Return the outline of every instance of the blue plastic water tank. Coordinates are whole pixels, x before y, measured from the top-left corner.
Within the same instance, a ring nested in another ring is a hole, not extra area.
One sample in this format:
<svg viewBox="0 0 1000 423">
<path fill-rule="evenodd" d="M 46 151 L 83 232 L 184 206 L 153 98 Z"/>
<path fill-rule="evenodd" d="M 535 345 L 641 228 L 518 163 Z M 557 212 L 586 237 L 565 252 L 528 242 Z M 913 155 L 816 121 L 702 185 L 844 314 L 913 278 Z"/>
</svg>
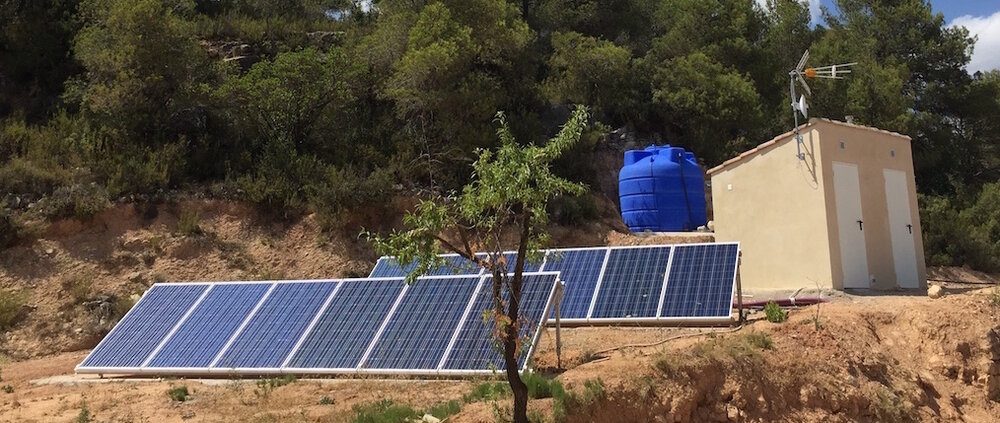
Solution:
<svg viewBox="0 0 1000 423">
<path fill-rule="evenodd" d="M 703 173 L 695 158 L 694 154 L 678 147 L 653 145 L 643 150 L 627 150 L 624 155 L 624 164 L 619 174 L 619 190 L 622 218 L 632 232 L 652 231 L 657 232 L 689 231 L 706 224 L 707 220 Z"/>
</svg>

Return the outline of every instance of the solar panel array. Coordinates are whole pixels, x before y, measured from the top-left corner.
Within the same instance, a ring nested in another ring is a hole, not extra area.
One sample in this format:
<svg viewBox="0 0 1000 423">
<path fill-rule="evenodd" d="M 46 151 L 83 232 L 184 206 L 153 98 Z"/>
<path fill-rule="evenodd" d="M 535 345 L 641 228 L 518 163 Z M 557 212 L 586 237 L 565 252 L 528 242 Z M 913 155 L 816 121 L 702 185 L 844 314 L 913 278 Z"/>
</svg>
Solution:
<svg viewBox="0 0 1000 423">
<path fill-rule="evenodd" d="M 154 374 L 362 374 L 486 374 L 505 368 L 501 353 L 493 345 L 494 320 L 483 319 L 483 310 L 493 308 L 489 292 L 493 277 L 486 275 L 427 276 L 408 286 L 401 277 L 305 281 L 154 284 L 77 368 L 79 373 Z M 532 342 L 520 349 L 519 371 L 526 366 L 552 302 L 559 272 L 525 273 L 520 309 L 525 322 L 520 333 Z"/>
<path fill-rule="evenodd" d="M 690 244 L 554 249 L 546 250 L 542 263 L 526 263 L 526 270 L 558 271 L 565 285 L 560 307 L 561 322 L 569 324 L 586 324 L 652 322 L 664 324 L 700 322 L 707 323 L 726 323 L 731 317 L 732 307 L 739 255 L 739 243 L 711 243 L 707 244 Z M 390 257 L 381 257 L 372 271 L 372 275 L 404 276 L 413 268 L 413 264 L 401 265 Z M 450 264 L 434 270 L 441 273 L 482 275 L 484 270 L 458 266 L 462 259 L 454 254 L 443 257 Z M 512 270 L 514 253 L 506 252 L 508 271 Z M 554 311 L 547 322 L 554 324 Z"/>
</svg>

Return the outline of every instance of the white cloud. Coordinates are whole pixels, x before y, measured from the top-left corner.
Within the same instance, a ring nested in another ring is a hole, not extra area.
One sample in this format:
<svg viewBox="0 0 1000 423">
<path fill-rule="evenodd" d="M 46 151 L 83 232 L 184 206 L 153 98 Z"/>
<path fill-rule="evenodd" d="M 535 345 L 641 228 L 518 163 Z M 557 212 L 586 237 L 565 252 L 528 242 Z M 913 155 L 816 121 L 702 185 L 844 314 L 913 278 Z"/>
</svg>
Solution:
<svg viewBox="0 0 1000 423">
<path fill-rule="evenodd" d="M 966 15 L 953 19 L 948 26 L 963 26 L 967 28 L 972 36 L 978 36 L 968 68 L 969 73 L 994 69 L 1000 69 L 1000 11 L 988 16 L 976 16 Z"/>
<path fill-rule="evenodd" d="M 821 0 L 801 0 L 801 2 L 808 3 L 809 10 L 812 24 L 816 25 L 822 23 L 821 8 L 820 9 Z M 754 0 L 761 8 L 765 10 L 769 10 L 768 7 L 767 0 Z"/>
</svg>

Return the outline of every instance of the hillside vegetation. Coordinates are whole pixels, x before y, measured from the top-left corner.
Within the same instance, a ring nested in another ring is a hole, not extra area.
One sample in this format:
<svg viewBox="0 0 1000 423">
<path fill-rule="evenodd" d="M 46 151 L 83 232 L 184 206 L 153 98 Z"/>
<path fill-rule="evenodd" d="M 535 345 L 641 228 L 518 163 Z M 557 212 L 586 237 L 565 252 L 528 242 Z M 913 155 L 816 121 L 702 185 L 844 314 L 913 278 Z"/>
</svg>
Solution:
<svg viewBox="0 0 1000 423">
<path fill-rule="evenodd" d="M 965 69 L 976 41 L 962 27 L 949 27 L 925 0 L 840 0 L 820 25 L 810 26 L 807 5 L 793 0 L 727 0 L 712 2 L 697 0 L 546 0 L 515 2 L 500 0 L 380 1 L 320 0 L 43 0 L 0 3 L 0 245 L 9 246 L 31 236 L 31 219 L 91 218 L 114 200 L 161 202 L 165 192 L 194 185 L 210 197 L 242 199 L 256 204 L 273 219 L 292 219 L 313 211 L 322 227 L 356 233 L 360 223 L 344 219 L 354 210 L 385 205 L 400 192 L 448 192 L 467 182 L 475 149 L 496 146 L 494 113 L 505 110 L 517 140 L 540 142 L 552 135 L 576 103 L 590 106 L 593 118 L 583 143 L 555 166 L 559 175 L 600 188 L 594 153 L 613 141 L 620 148 L 661 141 L 685 146 L 710 166 L 791 127 L 786 74 L 808 47 L 813 64 L 859 62 L 849 80 L 813 82 L 812 115 L 839 118 L 853 114 L 855 122 L 912 135 L 927 250 L 932 264 L 970 265 L 986 270 L 1000 270 L 1000 230 L 996 229 L 1000 154 L 1000 71 L 969 75 Z M 576 221 L 594 218 L 589 200 L 566 199 L 559 202 Z M 613 199 L 613 183 L 604 193 Z"/>
</svg>

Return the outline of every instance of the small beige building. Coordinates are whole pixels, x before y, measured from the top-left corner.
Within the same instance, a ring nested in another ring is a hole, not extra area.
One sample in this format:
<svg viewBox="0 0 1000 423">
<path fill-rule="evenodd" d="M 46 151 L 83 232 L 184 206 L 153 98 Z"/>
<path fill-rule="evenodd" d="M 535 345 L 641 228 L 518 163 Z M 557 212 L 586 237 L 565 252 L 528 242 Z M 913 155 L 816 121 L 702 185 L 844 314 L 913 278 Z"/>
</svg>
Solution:
<svg viewBox="0 0 1000 423">
<path fill-rule="evenodd" d="M 716 241 L 740 241 L 743 254 L 740 273 L 744 289 L 773 289 L 824 288 L 907 289 L 926 288 L 926 275 L 910 141 L 907 136 L 878 129 L 824 119 L 812 119 L 799 128 L 803 142 L 799 146 L 793 132 L 785 133 L 710 170 Z"/>
</svg>

